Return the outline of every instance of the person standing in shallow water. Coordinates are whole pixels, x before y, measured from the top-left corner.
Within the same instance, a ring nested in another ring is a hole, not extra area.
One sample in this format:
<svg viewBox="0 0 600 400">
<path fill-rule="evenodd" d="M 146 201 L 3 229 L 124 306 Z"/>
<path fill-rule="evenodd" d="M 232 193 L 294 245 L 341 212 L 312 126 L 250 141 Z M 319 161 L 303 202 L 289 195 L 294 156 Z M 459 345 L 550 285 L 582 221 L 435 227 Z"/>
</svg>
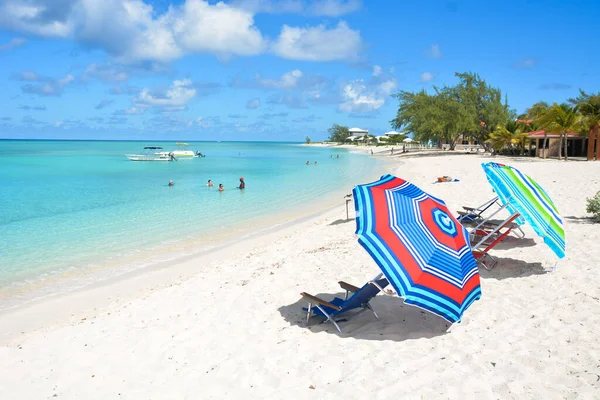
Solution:
<svg viewBox="0 0 600 400">
<path fill-rule="evenodd" d="M 209 187 L 215 186 L 214 185 L 213 183 L 212 180 L 209 179 L 207 185 Z"/>
<path fill-rule="evenodd" d="M 224 189 L 223 184 L 219 184 L 218 191 L 220 192 L 224 191 Z"/>
<path fill-rule="evenodd" d="M 245 182 L 243 177 L 240 177 L 240 186 L 239 184 L 238 189 L 245 189 Z"/>
</svg>

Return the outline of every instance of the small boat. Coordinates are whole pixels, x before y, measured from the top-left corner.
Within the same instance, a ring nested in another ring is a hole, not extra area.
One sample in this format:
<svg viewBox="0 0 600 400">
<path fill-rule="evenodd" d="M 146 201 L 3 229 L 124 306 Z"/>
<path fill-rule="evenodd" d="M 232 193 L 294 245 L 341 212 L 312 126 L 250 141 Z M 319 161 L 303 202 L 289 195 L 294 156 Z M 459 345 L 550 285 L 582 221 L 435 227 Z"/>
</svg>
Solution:
<svg viewBox="0 0 600 400">
<path fill-rule="evenodd" d="M 184 146 L 189 146 L 189 143 L 177 142 L 178 149 L 174 150 L 170 152 L 161 152 L 156 154 L 165 155 L 173 154 L 175 157 L 184 159 L 195 158 L 202 154 L 200 152 L 196 152 L 189 150 L 184 150 Z"/>
<path fill-rule="evenodd" d="M 162 147 L 149 146 L 144 148 L 145 152 L 141 154 L 124 154 L 128 159 L 132 161 L 172 161 L 177 160 L 173 153 L 165 152 L 156 152 L 156 150 L 162 150 Z"/>
</svg>

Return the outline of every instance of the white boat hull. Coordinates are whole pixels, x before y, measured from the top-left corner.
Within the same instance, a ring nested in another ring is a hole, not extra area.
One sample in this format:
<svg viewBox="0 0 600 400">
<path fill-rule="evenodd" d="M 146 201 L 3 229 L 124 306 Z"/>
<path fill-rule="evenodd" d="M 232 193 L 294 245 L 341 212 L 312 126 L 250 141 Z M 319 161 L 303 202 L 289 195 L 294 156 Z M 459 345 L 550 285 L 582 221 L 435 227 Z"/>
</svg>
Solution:
<svg viewBox="0 0 600 400">
<path fill-rule="evenodd" d="M 167 152 L 167 155 L 161 155 L 153 154 L 149 155 L 139 154 L 125 154 L 125 155 L 129 160 L 134 161 L 171 161 L 171 157 L 170 157 Z"/>
<path fill-rule="evenodd" d="M 197 156 L 193 151 L 187 150 L 175 150 L 171 152 L 160 152 L 155 154 L 159 155 L 163 155 L 168 156 L 169 154 L 173 154 L 176 158 L 196 158 Z"/>
</svg>

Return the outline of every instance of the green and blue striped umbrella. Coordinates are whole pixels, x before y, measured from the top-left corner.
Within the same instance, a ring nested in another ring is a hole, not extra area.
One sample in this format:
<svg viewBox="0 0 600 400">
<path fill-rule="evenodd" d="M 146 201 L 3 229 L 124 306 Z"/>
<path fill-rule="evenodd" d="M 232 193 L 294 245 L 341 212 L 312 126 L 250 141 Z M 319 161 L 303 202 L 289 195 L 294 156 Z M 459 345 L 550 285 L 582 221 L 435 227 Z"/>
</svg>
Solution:
<svg viewBox="0 0 600 400">
<path fill-rule="evenodd" d="M 515 168 L 501 164 L 490 162 L 481 164 L 489 182 L 502 202 L 512 214 L 518 213 L 536 232 L 559 258 L 563 258 L 565 254 L 565 235 L 562 220 L 555 205 L 544 189 L 530 177 L 524 174 Z"/>
</svg>

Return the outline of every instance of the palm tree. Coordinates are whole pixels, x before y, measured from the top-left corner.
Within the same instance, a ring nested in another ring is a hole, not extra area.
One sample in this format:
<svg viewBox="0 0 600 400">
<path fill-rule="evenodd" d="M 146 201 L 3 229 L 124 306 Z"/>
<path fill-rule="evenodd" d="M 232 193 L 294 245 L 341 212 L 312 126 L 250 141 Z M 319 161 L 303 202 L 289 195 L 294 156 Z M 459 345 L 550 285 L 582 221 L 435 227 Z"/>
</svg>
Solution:
<svg viewBox="0 0 600 400">
<path fill-rule="evenodd" d="M 524 146 L 523 143 L 526 137 L 522 132 L 522 126 L 516 121 L 511 120 L 502 125 L 498 125 L 496 129 L 491 133 L 489 141 L 495 150 L 499 150 L 506 147 L 514 154 L 515 147 L 518 145 L 520 154 L 522 154 Z"/>
<path fill-rule="evenodd" d="M 580 89 L 580 94 L 577 98 L 569 99 L 570 103 L 575 105 L 576 110 L 582 115 L 581 121 L 583 126 L 589 132 L 588 141 L 588 150 L 587 159 L 591 161 L 594 157 L 594 142 L 597 135 L 600 148 L 600 92 L 595 95 L 589 95 Z M 600 160 L 600 151 L 597 151 L 596 156 L 596 160 Z"/>
<path fill-rule="evenodd" d="M 547 102 L 541 101 L 536 103 L 528 109 L 526 114 L 533 124 L 539 125 L 539 119 L 550 107 Z M 542 157 L 546 159 L 546 151 L 547 137 L 547 133 L 544 129 L 544 137 L 542 149 Z"/>
<path fill-rule="evenodd" d="M 558 158 L 562 160 L 562 149 L 564 144 L 565 162 L 568 158 L 567 153 L 568 132 L 578 130 L 581 123 L 581 118 L 575 109 L 567 104 L 559 104 L 555 103 L 538 117 L 537 121 L 545 132 L 555 133 L 560 135 Z M 544 143 L 544 150 L 545 148 L 545 141 Z"/>
</svg>

